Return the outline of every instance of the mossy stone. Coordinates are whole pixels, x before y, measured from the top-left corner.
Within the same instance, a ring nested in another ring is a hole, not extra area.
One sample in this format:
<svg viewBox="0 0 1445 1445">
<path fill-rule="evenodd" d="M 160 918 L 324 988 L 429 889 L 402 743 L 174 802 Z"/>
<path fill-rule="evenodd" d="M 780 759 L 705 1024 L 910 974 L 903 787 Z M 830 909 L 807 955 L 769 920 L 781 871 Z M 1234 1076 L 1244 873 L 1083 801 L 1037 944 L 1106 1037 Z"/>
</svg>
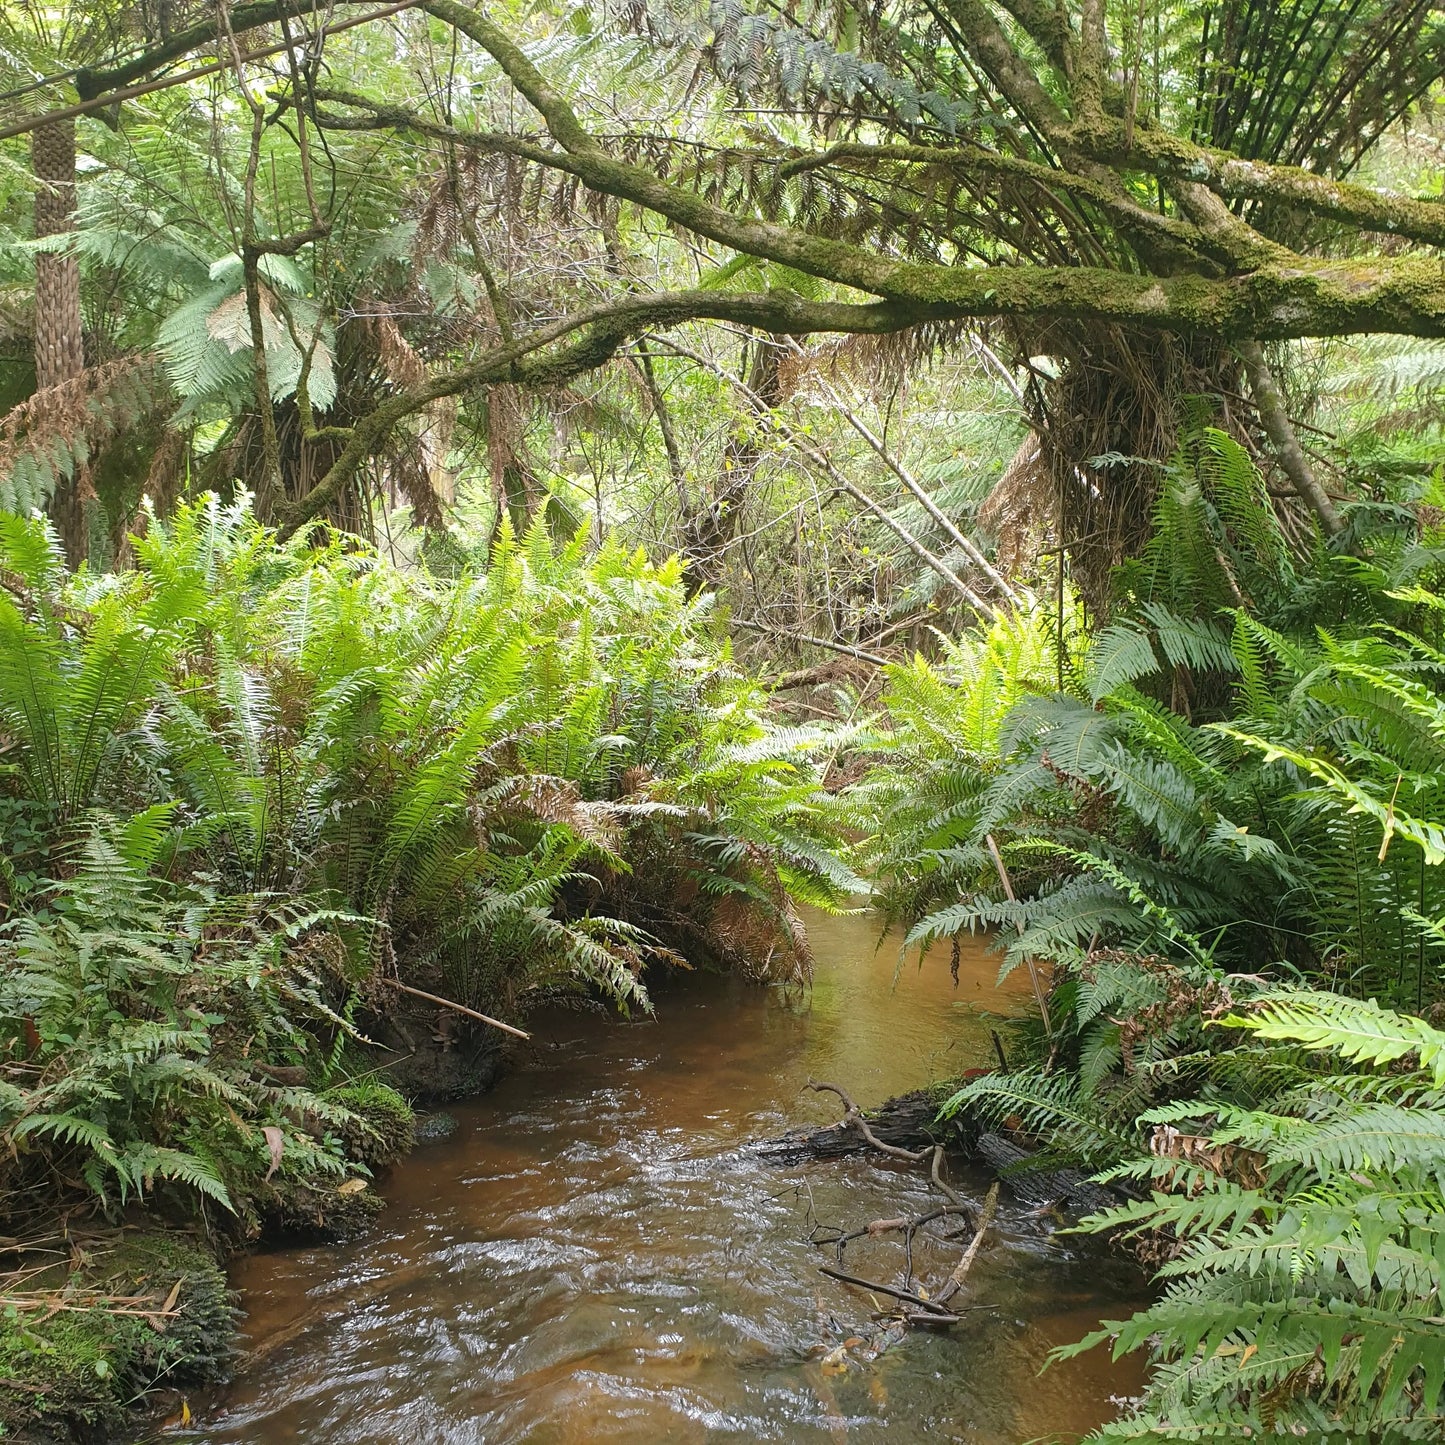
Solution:
<svg viewBox="0 0 1445 1445">
<path fill-rule="evenodd" d="M 324 1097 L 329 1101 L 343 1106 L 357 1116 L 356 1124 L 341 1127 L 338 1131 L 352 1160 L 374 1171 L 394 1165 L 410 1151 L 415 1141 L 415 1115 L 410 1105 L 394 1088 L 372 1081 L 362 1081 L 341 1086 L 327 1091 Z"/>
<path fill-rule="evenodd" d="M 68 1261 L 24 1281 L 23 1292 L 56 1291 L 53 1301 L 66 1305 L 53 1313 L 10 1309 L 0 1315 L 0 1423 L 6 1438 L 61 1441 L 90 1431 L 120 1428 L 135 1400 L 163 1381 L 167 1386 L 213 1382 L 225 1373 L 237 1311 L 224 1273 L 210 1249 L 190 1234 L 125 1229 L 85 1240 L 76 1265 Z M 100 1300 L 140 1299 L 121 1314 Z M 173 1316 L 164 1310 L 174 1290 Z"/>
</svg>

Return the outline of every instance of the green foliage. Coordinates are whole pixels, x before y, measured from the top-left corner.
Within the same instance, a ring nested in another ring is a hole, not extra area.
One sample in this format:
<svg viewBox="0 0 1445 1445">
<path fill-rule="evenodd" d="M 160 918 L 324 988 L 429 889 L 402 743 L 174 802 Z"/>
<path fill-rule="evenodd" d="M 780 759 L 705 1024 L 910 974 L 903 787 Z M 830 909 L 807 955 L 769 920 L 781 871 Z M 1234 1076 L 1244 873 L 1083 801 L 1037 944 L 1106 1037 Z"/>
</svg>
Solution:
<svg viewBox="0 0 1445 1445">
<path fill-rule="evenodd" d="M 582 538 L 557 548 L 540 527 L 520 542 L 504 532 L 486 569 L 446 582 L 394 569 L 342 538 L 323 546 L 279 545 L 246 511 L 208 496 L 135 542 L 137 570 L 116 578 L 67 577 L 44 525 L 0 517 L 0 565 L 16 582 L 0 596 L 0 724 L 10 741 L 2 785 L 24 852 L 9 861 L 0 1008 L 6 1040 L 0 1131 L 13 1159 L 8 1197 L 42 1175 L 78 1179 L 109 1210 L 160 1190 L 242 1215 L 326 1213 L 312 1197 L 326 1175 L 396 1157 L 409 1139 L 410 1113 L 390 1091 L 279 1086 L 265 1070 L 301 1066 L 314 1085 L 330 1084 L 358 1016 L 385 1010 L 393 972 L 495 1014 L 542 990 L 601 990 L 623 1008 L 648 1004 L 641 973 L 648 958 L 673 956 L 660 938 L 788 977 L 806 973 L 810 961 L 794 898 L 835 905 L 858 881 L 836 858 L 810 759 L 838 741 L 824 729 L 769 730 L 760 689 L 737 672 L 708 629 L 709 599 L 684 596 L 680 567 L 610 544 L 588 558 Z"/>
<path fill-rule="evenodd" d="M 415 1115 L 409 1104 L 397 1091 L 372 1079 L 363 1079 L 326 1090 L 324 1097 L 329 1103 L 345 1109 L 352 1118 L 341 1125 L 340 1132 L 349 1156 L 374 1171 L 395 1163 L 411 1150 L 415 1133 Z"/>
<path fill-rule="evenodd" d="M 261 1071 L 268 1064 L 304 1060 L 313 1047 L 306 1029 L 332 1018 L 317 992 L 316 956 L 342 956 L 325 942 L 333 920 L 279 900 L 218 895 L 205 885 L 169 885 L 149 875 L 173 822 L 174 806 L 157 805 L 122 824 L 104 818 L 93 823 L 61 881 L 48 884 L 37 907 L 13 920 L 0 937 L 0 1002 L 5 1062 L 0 1065 L 0 1135 L 7 1153 L 0 1200 L 8 1214 L 24 1213 L 26 1191 L 53 1177 L 78 1178 L 101 1205 L 112 1212 L 168 1186 L 188 1210 L 204 1211 L 206 1202 L 249 1219 L 271 1175 L 341 1174 L 346 1157 L 316 1141 L 296 1120 L 308 1116 L 333 1129 L 354 1123 L 350 1111 L 303 1088 L 280 1088 Z"/>
<path fill-rule="evenodd" d="M 1151 1349 L 1155 1368 L 1140 1406 L 1101 1433 L 1106 1438 L 1190 1439 L 1279 1433 L 1317 1438 L 1437 1439 L 1445 1416 L 1440 1270 L 1445 1253 L 1445 1041 L 1434 1013 L 1445 994 L 1441 684 L 1437 595 L 1398 576 L 1408 544 L 1379 544 L 1368 564 L 1286 547 L 1253 466 L 1234 443 L 1208 432 L 1169 467 L 1146 552 L 1118 573 L 1119 610 L 1062 668 L 1063 688 L 1000 684 L 916 661 L 889 702 L 892 731 L 873 745 L 892 754 L 857 794 L 879 832 L 903 824 L 888 844 L 867 845 L 884 872 L 882 897 L 924 948 L 966 929 L 997 929 L 1005 970 L 1029 958 L 1051 975 L 1049 1038 L 1034 1020 L 1016 1029 L 1019 1069 L 967 1082 L 943 1106 L 1021 1128 L 1044 1144 L 1041 1160 L 1066 1159 L 1098 1171 L 1128 1199 L 1084 1226 L 1118 1234 L 1160 1271 L 1159 1302 L 1084 1342 Z M 1011 708 L 980 746 L 958 747 L 964 720 L 1003 693 Z M 1000 845 L 1018 900 L 1000 899 L 988 838 Z"/>
<path fill-rule="evenodd" d="M 1153 1150 L 1114 1169 L 1109 1177 L 1136 1180 L 1149 1191 L 1141 1199 L 1086 1219 L 1081 1228 L 1170 1241 L 1161 1300 L 1127 1321 L 1110 1322 L 1060 1357 L 1111 1341 L 1116 1354 L 1147 1347 L 1159 1363 L 1143 1400 L 1124 1420 L 1101 1431 L 1100 1438 L 1195 1439 L 1199 1433 L 1342 1434 L 1353 1438 L 1436 1439 L 1445 1423 L 1445 1324 L 1441 1318 L 1441 1276 L 1445 1247 L 1445 1097 L 1441 1087 L 1445 1034 L 1419 1020 L 1339 995 L 1294 991 L 1266 995 L 1222 1023 L 1299 1051 L 1293 1080 L 1261 1101 L 1244 1107 L 1217 1094 L 1141 1114 Z M 1243 1044 L 1244 1066 L 1259 1045 Z"/>
<path fill-rule="evenodd" d="M 0 679 L 0 711 L 21 744 L 14 755 L 16 804 L 57 835 L 83 808 L 146 797 L 180 800 L 173 845 L 188 868 L 204 868 L 228 890 L 333 897 L 371 921 L 363 944 L 373 965 L 398 957 L 409 972 L 439 979 L 465 1001 L 514 1004 L 527 989 L 601 986 L 623 1004 L 646 1002 L 639 974 L 656 928 L 726 940 L 755 928 L 770 936 L 779 969 L 806 969 L 806 949 L 789 896 L 834 904 L 858 882 L 834 857 L 808 759 L 837 744 L 818 728 L 773 734 L 762 723 L 763 694 L 733 669 L 708 632 L 708 599 L 684 597 L 679 568 L 612 545 L 588 560 L 581 539 L 556 549 L 540 529 L 521 542 L 503 535 L 486 570 L 443 583 L 382 564 L 340 540 L 321 550 L 275 546 L 244 509 L 205 499 L 136 543 L 138 571 L 114 582 L 62 585 L 53 552 L 34 525 L 7 523 L 8 554 L 36 574 L 25 599 L 0 604 L 12 641 Z M 678 892 L 702 892 L 704 904 L 680 910 Z"/>
</svg>

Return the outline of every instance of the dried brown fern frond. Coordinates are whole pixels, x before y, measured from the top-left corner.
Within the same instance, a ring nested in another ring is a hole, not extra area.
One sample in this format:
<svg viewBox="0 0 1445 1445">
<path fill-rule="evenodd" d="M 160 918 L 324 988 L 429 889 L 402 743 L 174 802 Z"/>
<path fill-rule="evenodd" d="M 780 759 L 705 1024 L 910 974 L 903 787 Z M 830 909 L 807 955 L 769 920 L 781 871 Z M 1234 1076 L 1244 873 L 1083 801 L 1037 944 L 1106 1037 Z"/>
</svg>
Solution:
<svg viewBox="0 0 1445 1445">
<path fill-rule="evenodd" d="M 610 803 L 584 799 L 575 783 L 570 780 L 549 774 L 529 774 L 517 778 L 498 806 L 505 811 L 513 811 L 549 825 L 563 825 L 579 838 L 616 853 L 623 841 L 623 830 L 615 810 Z"/>
<path fill-rule="evenodd" d="M 1026 576 L 1047 544 L 1055 501 L 1053 481 L 1038 435 L 1031 431 L 1024 439 L 978 511 L 979 521 L 996 539 L 995 563 L 1007 576 Z"/>
<path fill-rule="evenodd" d="M 744 892 L 729 892 L 717 901 L 708 912 L 706 932 L 726 963 L 744 975 L 758 982 L 807 984 L 812 981 L 814 960 L 805 927 L 786 893 L 767 903 Z"/>
<path fill-rule="evenodd" d="M 43 505 L 57 483 L 74 477 L 106 442 L 172 402 L 172 393 L 163 365 L 153 353 L 142 353 L 88 368 L 72 379 L 38 391 L 0 418 L 0 506 L 24 512 Z"/>
<path fill-rule="evenodd" d="M 1010 350 L 1030 367 L 1024 405 L 1039 449 L 1036 461 L 1021 451 L 1010 468 L 1009 483 L 993 507 L 999 530 L 1027 504 L 1051 519 L 1054 544 L 1065 548 L 1071 576 L 1086 604 L 1098 615 L 1110 610 L 1112 569 L 1141 549 L 1147 539 L 1164 464 L 1175 454 L 1181 433 L 1207 409 L 1213 422 L 1239 433 L 1239 420 L 1224 401 L 1238 390 L 1239 362 L 1227 345 L 1216 339 L 1146 332 L 1110 324 L 1059 321 L 1010 328 Z"/>
<path fill-rule="evenodd" d="M 873 399 L 889 395 L 907 379 L 966 338 L 974 328 L 969 322 L 925 322 L 893 333 L 877 335 L 857 334 L 819 338 L 806 347 L 791 348 L 780 364 L 787 396 L 799 389 L 809 376 L 817 375 L 855 387 Z"/>
</svg>

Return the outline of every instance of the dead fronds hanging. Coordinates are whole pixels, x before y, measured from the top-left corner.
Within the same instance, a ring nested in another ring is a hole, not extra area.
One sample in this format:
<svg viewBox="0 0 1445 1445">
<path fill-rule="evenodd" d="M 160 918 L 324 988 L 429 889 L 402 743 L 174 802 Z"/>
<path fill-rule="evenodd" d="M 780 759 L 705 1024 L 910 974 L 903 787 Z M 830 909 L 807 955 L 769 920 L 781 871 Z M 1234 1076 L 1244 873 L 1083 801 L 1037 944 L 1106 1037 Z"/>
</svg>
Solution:
<svg viewBox="0 0 1445 1445">
<path fill-rule="evenodd" d="M 1237 393 L 1238 361 L 1218 339 L 1182 337 L 1105 324 L 1062 321 L 1039 326 L 1011 326 L 1011 350 L 1029 368 L 1022 398 L 1032 431 L 984 507 L 983 519 L 1025 559 L 1038 554 L 1037 518 L 1051 517 L 1055 544 L 1066 550 L 1070 572 L 1085 603 L 1097 614 L 1109 612 L 1112 570 L 1145 545 L 1165 463 L 1176 453 L 1182 431 L 1204 420 L 1238 430 L 1225 398 Z M 1023 524 L 1032 518 L 1033 537 Z"/>
<path fill-rule="evenodd" d="M 43 506 L 55 487 L 76 477 L 108 442 L 172 402 L 171 389 L 161 362 L 153 353 L 140 353 L 86 369 L 71 379 L 43 389 L 9 410 L 0 422 L 0 507 L 24 513 Z"/>
</svg>

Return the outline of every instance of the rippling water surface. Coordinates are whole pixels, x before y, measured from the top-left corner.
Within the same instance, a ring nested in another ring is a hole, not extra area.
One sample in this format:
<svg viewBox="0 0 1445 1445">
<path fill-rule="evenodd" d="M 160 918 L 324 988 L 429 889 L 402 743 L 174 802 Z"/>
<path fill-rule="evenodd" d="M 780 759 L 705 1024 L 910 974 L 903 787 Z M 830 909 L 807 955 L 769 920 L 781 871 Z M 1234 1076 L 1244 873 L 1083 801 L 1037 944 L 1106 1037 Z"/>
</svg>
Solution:
<svg viewBox="0 0 1445 1445">
<path fill-rule="evenodd" d="M 810 1232 L 924 1209 L 937 1202 L 917 1170 L 858 1159 L 774 1168 L 747 1148 L 795 1122 L 836 1118 L 837 1101 L 799 1092 L 810 1075 L 844 1084 L 864 1106 L 991 1058 L 987 1032 L 970 1005 L 1006 1012 L 1025 1005 L 1026 981 L 995 990 L 996 955 L 966 951 L 957 990 L 941 955 L 894 978 L 896 939 L 877 951 L 869 920 L 816 918 L 811 925 L 819 970 L 804 999 L 694 975 L 658 992 L 656 1018 L 634 1022 L 564 1012 L 533 1019 L 537 1051 L 486 1098 L 455 1107 L 456 1133 L 424 1146 L 382 1187 L 390 1204 L 372 1235 L 348 1246 L 281 1250 L 245 1259 L 237 1270 L 250 1362 L 177 1438 L 214 1445 L 355 1445 L 606 1442 L 967 1442 L 1008 1445 L 1042 1435 L 1074 1436 L 1110 1415 L 1109 1397 L 1135 1388 L 1137 1375 L 1097 1355 L 1037 1374 L 1045 1352 L 1131 1304 L 1138 1279 L 1110 1258 L 1061 1239 L 1008 1200 L 968 1276 L 966 1322 L 947 1334 L 913 1333 L 874 1361 L 843 1371 L 824 1354 L 873 1330 L 869 1298 L 816 1272 L 828 1256 L 810 1243 Z M 873 1279 L 898 1279 L 902 1248 L 882 1238 L 849 1247 L 848 1268 Z M 919 1276 L 941 1282 L 961 1253 L 960 1243 L 937 1240 L 916 1246 Z M 978 1198 L 988 1181 L 968 1174 L 955 1187 Z"/>
</svg>

